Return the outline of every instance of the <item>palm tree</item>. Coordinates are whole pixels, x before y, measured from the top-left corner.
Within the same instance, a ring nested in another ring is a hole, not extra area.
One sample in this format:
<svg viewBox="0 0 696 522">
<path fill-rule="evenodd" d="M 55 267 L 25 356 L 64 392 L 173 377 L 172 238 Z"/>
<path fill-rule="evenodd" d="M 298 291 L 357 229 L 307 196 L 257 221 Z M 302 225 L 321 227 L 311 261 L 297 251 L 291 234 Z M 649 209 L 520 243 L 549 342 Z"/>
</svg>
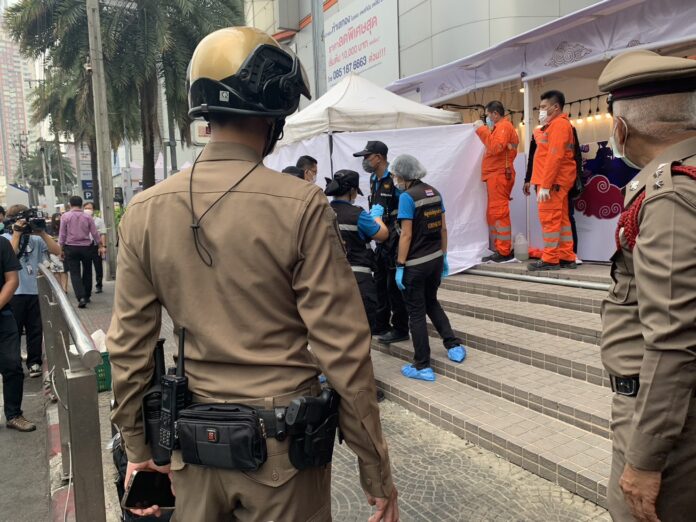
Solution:
<svg viewBox="0 0 696 522">
<path fill-rule="evenodd" d="M 155 184 L 155 142 L 161 138 L 157 115 L 159 80 L 163 78 L 167 103 L 183 140 L 190 144 L 189 119 L 187 113 L 186 71 L 195 47 L 204 36 L 219 28 L 244 24 L 243 0 L 134 0 L 130 2 L 131 9 L 114 8 L 105 16 L 107 31 L 110 36 L 109 44 L 105 46 L 105 57 L 108 66 L 113 67 L 112 76 L 117 83 L 116 90 L 138 92 L 141 118 L 141 137 L 143 148 L 143 187 L 148 188 Z"/>
<path fill-rule="evenodd" d="M 60 148 L 51 143 L 46 142 L 39 146 L 23 160 L 22 170 L 17 171 L 17 178 L 23 175 L 23 182 L 30 186 L 33 190 L 41 190 L 45 184 L 47 173 L 52 185 L 55 187 L 57 195 L 66 191 L 69 185 L 75 185 L 77 182 L 77 177 L 69 159 L 60 151 Z"/>
<path fill-rule="evenodd" d="M 147 188 L 155 184 L 155 144 L 161 139 L 158 121 L 159 80 L 163 78 L 167 103 L 183 140 L 190 144 L 189 122 L 187 112 L 186 71 L 195 46 L 205 35 L 219 28 L 244 24 L 243 0 L 130 0 L 125 2 L 110 4 L 102 9 L 102 33 L 106 74 L 112 100 L 119 102 L 113 108 L 122 116 L 118 122 L 132 122 L 131 116 L 136 109 L 140 116 L 138 135 L 143 147 L 143 187 Z M 89 55 L 85 0 L 21 0 L 6 11 L 6 25 L 12 38 L 18 42 L 23 53 L 28 56 L 37 57 L 46 53 L 51 64 L 62 72 L 75 71 L 85 64 Z M 130 134 L 129 123 L 111 124 L 112 142 L 121 127 L 126 126 L 125 134 Z"/>
</svg>

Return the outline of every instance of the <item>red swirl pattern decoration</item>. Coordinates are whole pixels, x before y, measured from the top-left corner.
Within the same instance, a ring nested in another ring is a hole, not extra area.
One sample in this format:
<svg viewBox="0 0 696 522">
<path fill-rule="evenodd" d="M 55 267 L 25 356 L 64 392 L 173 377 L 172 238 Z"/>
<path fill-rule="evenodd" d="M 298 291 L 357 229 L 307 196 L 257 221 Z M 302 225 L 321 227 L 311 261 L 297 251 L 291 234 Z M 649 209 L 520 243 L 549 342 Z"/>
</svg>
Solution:
<svg viewBox="0 0 696 522">
<path fill-rule="evenodd" d="M 608 178 L 602 175 L 595 175 L 589 179 L 582 194 L 575 202 L 575 209 L 581 212 L 586 216 L 601 219 L 612 219 L 619 215 L 623 210 L 623 196 L 621 190 L 610 182 Z"/>
</svg>

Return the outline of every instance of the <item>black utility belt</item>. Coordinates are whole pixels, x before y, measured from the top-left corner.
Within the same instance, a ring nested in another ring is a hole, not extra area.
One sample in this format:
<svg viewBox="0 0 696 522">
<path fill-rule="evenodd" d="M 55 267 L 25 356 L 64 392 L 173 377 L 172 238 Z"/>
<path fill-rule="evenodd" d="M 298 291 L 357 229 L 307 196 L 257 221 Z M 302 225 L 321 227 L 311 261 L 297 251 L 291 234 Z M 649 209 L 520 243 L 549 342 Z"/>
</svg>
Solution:
<svg viewBox="0 0 696 522">
<path fill-rule="evenodd" d="M 288 408 L 276 408 L 272 410 L 256 409 L 245 405 L 222 403 L 197 403 L 180 411 L 176 427 L 178 444 L 184 463 L 216 468 L 245 471 L 256 471 L 267 461 L 267 438 L 273 438 L 282 441 L 290 436 L 289 455 L 291 463 L 298 469 L 322 466 L 331 462 L 335 437 L 338 426 L 338 407 L 339 397 L 333 390 L 326 388 L 319 397 L 300 397 L 293 400 Z"/>
</svg>

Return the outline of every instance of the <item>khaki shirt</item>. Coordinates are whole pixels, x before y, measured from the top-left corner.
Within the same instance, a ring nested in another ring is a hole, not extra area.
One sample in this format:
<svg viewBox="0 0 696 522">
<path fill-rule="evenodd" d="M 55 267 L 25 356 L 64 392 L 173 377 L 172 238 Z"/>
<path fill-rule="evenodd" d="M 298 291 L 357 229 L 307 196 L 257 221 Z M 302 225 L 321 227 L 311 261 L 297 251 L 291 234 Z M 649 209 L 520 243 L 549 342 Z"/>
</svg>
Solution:
<svg viewBox="0 0 696 522">
<path fill-rule="evenodd" d="M 602 306 L 603 332 L 601 350 L 603 364 L 611 375 L 623 377 L 639 376 L 640 386 L 636 399 L 632 434 L 626 454 L 626 461 L 641 470 L 661 470 L 676 440 L 682 432 L 689 406 L 696 387 L 696 180 L 684 175 L 672 175 L 671 164 L 696 165 L 696 139 L 690 139 L 671 147 L 643 169 L 626 189 L 626 208 L 645 189 L 646 196 L 639 214 L 639 232 L 633 252 L 628 248 L 622 231 L 619 236 L 623 247 L 614 255 L 611 271 L 614 284 Z"/>
<path fill-rule="evenodd" d="M 114 313 L 107 340 L 111 361 L 115 407 L 112 420 L 122 429 L 129 459 L 137 463 L 151 458 L 142 433 L 141 400 L 153 373 L 153 349 L 160 334 L 161 308 L 165 307 L 176 326 L 186 327 L 186 372 L 191 390 L 201 401 L 256 402 L 300 392 L 317 383 L 318 369 L 307 348 L 308 342 L 325 375 L 341 397 L 340 427 L 346 442 L 358 456 L 362 488 L 376 497 L 388 497 L 393 487 L 387 448 L 381 429 L 370 349 L 370 332 L 360 295 L 339 236 L 335 214 L 319 187 L 258 165 L 246 179 L 211 209 L 202 221 L 201 244 L 212 255 L 212 269 L 203 263 L 194 246 L 189 192 L 190 168 L 134 197 L 121 221 Z M 261 159 L 250 148 L 228 143 L 212 143 L 206 146 L 193 173 L 194 206 L 197 218 Z"/>
</svg>

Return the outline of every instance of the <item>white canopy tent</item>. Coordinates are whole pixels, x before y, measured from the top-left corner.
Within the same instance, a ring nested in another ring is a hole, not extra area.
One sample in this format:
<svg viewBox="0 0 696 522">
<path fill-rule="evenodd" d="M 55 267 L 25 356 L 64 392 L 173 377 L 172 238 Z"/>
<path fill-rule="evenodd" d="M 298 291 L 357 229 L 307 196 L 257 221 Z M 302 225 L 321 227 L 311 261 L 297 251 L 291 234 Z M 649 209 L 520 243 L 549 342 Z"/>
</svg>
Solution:
<svg viewBox="0 0 696 522">
<path fill-rule="evenodd" d="M 384 89 L 364 78 L 351 74 L 304 110 L 288 118 L 284 130 L 284 138 L 278 143 L 279 147 L 304 140 L 325 133 L 388 130 L 453 124 L 462 122 L 460 113 L 435 109 L 402 97 Z"/>
</svg>

